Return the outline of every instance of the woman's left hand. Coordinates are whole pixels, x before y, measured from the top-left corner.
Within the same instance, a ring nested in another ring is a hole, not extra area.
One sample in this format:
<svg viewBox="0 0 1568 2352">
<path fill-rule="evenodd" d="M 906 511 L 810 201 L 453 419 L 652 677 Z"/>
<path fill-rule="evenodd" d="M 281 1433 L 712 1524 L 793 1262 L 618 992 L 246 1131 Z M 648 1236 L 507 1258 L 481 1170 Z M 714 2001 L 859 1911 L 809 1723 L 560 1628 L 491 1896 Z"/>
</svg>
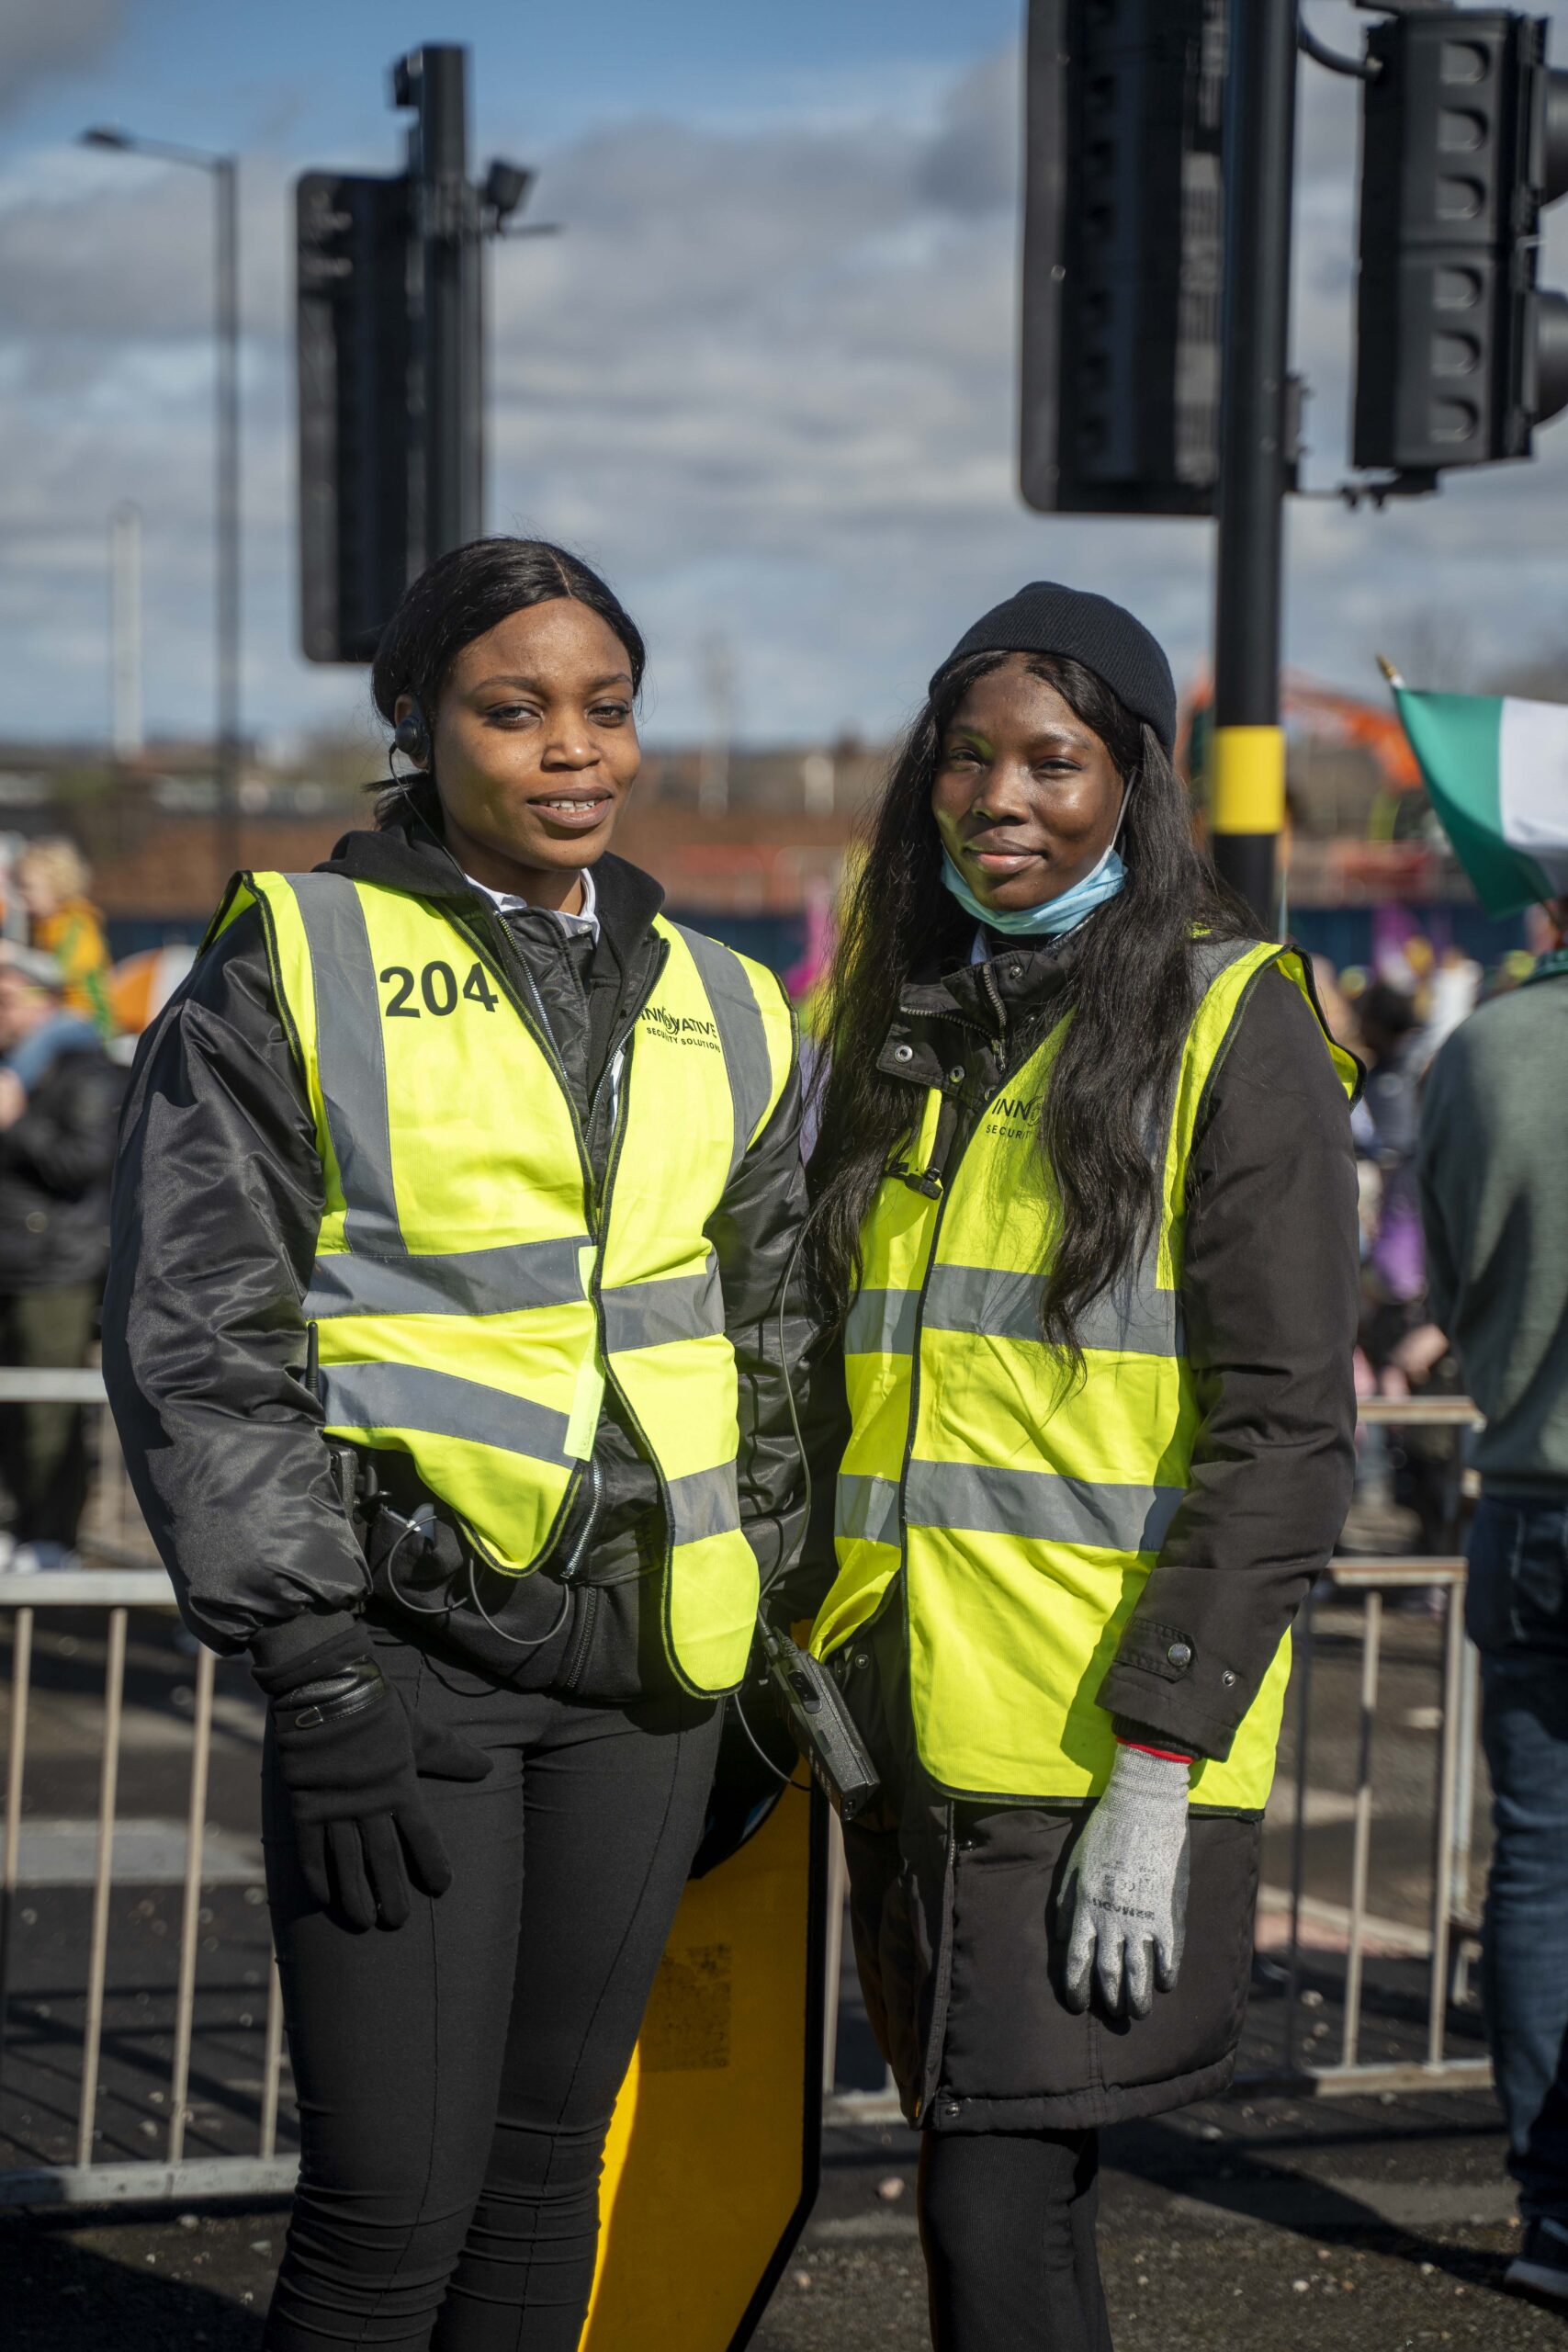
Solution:
<svg viewBox="0 0 1568 2352">
<path fill-rule="evenodd" d="M 1087 2009 L 1095 1974 L 1106 2012 L 1143 2018 L 1151 2012 L 1155 1990 L 1170 1991 L 1177 1983 L 1183 1946 L 1189 1877 L 1188 1762 L 1119 1745 L 1110 1780 L 1070 1853 L 1058 1900 L 1058 1919 L 1069 1936 L 1063 1990 L 1069 2008 Z"/>
</svg>

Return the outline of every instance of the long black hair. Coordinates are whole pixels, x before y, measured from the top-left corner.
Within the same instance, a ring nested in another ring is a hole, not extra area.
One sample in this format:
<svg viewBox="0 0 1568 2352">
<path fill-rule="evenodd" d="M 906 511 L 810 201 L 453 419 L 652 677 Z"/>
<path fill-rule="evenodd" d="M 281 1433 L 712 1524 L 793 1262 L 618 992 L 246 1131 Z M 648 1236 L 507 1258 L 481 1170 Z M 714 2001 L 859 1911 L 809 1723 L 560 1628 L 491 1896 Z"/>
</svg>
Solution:
<svg viewBox="0 0 1568 2352">
<path fill-rule="evenodd" d="M 497 536 L 469 542 L 435 560 L 406 589 L 379 639 L 370 673 L 374 706 L 389 727 L 396 727 L 396 704 L 406 694 L 419 705 L 427 730 L 433 731 L 439 699 L 454 662 L 464 648 L 517 611 L 563 598 L 578 602 L 595 613 L 626 649 L 635 695 L 640 689 L 647 662 L 643 637 L 604 580 L 574 553 L 546 540 Z M 378 821 L 385 822 L 409 796 L 409 786 L 399 786 L 378 805 Z M 415 789 L 432 789 L 416 780 Z"/>
<path fill-rule="evenodd" d="M 1153 729 L 1131 713 L 1098 674 L 1065 657 L 1035 655 L 1027 663 L 1104 742 L 1129 793 L 1120 842 L 1128 881 L 1091 919 L 1071 964 L 1060 1010 L 1071 1013 L 1041 1110 L 1039 1143 L 1060 1200 L 1061 1227 L 1045 1278 L 1042 1335 L 1076 1374 L 1082 1368 L 1077 1329 L 1084 1312 L 1133 1262 L 1158 1216 L 1158 1187 L 1145 1142 L 1150 1107 L 1169 1096 L 1196 1001 L 1192 941 L 1198 928 L 1218 938 L 1256 935 L 1245 910 L 1225 892 L 1193 841 L 1188 797 Z M 841 1318 L 861 1274 L 861 1229 L 888 1161 L 911 1127 L 911 1090 L 875 1067 L 903 987 L 913 975 L 962 963 L 974 928 L 942 883 L 942 847 L 931 803 L 946 729 L 971 686 L 1010 656 L 980 652 L 945 671 L 900 748 L 870 825 L 865 855 L 846 907 L 827 998 L 820 1131 L 811 1163 L 813 1263 L 823 1309 Z"/>
</svg>

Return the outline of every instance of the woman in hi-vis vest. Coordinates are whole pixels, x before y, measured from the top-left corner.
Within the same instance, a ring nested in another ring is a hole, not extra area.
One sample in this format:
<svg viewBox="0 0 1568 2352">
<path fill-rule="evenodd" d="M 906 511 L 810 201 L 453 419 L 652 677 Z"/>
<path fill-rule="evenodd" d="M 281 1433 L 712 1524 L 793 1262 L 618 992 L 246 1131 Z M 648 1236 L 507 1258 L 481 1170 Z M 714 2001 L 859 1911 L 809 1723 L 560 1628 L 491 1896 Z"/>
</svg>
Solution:
<svg viewBox="0 0 1568 2352">
<path fill-rule="evenodd" d="M 881 1767 L 881 1808 L 846 1829 L 856 1952 L 871 2014 L 921 2141 L 920 2217 L 939 2352 L 1101 2352 L 1111 2341 L 1093 2243 L 1097 2127 L 1214 2093 L 1229 2079 L 1247 1995 L 1260 1836 L 1289 1668 L 1288 1624 L 1337 1535 L 1351 1485 L 1358 1204 L 1347 1107 L 1358 1069 L 1325 1034 L 1301 958 L 1260 941 L 1193 846 L 1188 796 L 1171 769 L 1176 699 L 1165 654 L 1135 618 L 1103 598 L 1039 582 L 984 616 L 942 665 L 891 774 L 845 922 L 824 1035 L 833 1057 L 810 1178 L 818 1298 L 841 1330 L 844 1415 L 831 1444 L 837 1575 L 813 1631 Z"/>
<path fill-rule="evenodd" d="M 497 538 L 445 556 L 408 590 L 378 649 L 373 693 L 407 766 L 377 815 L 311 874 L 237 876 L 190 978 L 141 1046 L 125 1119 L 104 1341 L 105 1371 L 134 1485 L 194 1634 L 223 1655 L 246 1654 L 269 1706 L 264 1776 L 267 1881 L 302 2127 L 300 2182 L 265 2341 L 272 2352 L 331 2344 L 573 2352 L 594 2274 L 599 2157 L 660 1956 L 704 1823 L 725 1692 L 744 1674 L 762 1585 L 780 1607 L 801 1532 L 800 1469 L 787 1383 L 807 1328 L 785 1295 L 804 1206 L 793 1019 L 771 973 L 664 917 L 657 883 L 606 851 L 637 773 L 642 638 L 600 578 L 548 544 Z"/>
</svg>

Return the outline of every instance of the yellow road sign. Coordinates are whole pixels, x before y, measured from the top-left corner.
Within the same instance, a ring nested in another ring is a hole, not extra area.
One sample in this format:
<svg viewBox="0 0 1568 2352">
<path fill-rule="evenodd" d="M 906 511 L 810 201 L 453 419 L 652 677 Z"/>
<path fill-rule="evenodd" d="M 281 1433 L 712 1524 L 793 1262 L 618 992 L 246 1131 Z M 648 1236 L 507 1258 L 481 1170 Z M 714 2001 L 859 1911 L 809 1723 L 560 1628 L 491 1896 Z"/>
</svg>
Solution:
<svg viewBox="0 0 1568 2352">
<path fill-rule="evenodd" d="M 603 2189 L 599 2270 L 580 2352 L 740 2352 L 759 2321 L 814 2201 L 818 2187 L 822 2039 L 826 1805 L 818 1792 L 786 1788 L 761 1829 L 725 1861 L 686 1887 L 608 2137 Z"/>
</svg>

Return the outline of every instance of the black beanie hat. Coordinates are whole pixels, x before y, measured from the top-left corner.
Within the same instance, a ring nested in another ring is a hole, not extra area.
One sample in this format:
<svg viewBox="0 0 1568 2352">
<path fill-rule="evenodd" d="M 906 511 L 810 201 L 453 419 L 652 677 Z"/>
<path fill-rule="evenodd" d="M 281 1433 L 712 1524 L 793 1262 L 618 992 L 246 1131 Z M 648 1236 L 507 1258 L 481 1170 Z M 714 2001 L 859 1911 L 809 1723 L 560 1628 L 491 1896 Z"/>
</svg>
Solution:
<svg viewBox="0 0 1568 2352">
<path fill-rule="evenodd" d="M 1048 582 L 1034 582 L 989 611 L 964 635 L 931 680 L 931 694 L 954 662 L 976 652 L 1000 651 L 1050 654 L 1070 658 L 1099 675 L 1130 711 L 1149 723 L 1168 756 L 1175 747 L 1177 693 L 1167 656 L 1152 634 L 1123 607 L 1099 594 Z"/>
</svg>

